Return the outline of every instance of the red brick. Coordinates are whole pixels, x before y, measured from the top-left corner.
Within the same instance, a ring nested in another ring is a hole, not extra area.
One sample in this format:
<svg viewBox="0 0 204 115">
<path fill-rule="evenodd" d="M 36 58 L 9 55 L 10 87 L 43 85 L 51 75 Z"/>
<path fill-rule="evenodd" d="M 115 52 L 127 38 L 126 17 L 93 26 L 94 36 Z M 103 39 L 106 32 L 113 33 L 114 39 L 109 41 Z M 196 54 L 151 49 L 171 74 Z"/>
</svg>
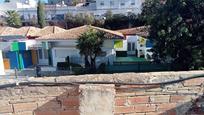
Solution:
<svg viewBox="0 0 204 115">
<path fill-rule="evenodd" d="M 1 105 L 0 108 L 0 113 L 12 113 L 13 111 L 12 105 Z"/>
<path fill-rule="evenodd" d="M 136 96 L 138 97 L 134 97 L 128 98 L 128 102 L 131 104 L 145 103 L 148 103 L 149 101 L 149 96 Z"/>
<path fill-rule="evenodd" d="M 35 115 L 57 115 L 57 112 L 52 110 L 48 111 L 34 111 Z"/>
<path fill-rule="evenodd" d="M 130 113 L 128 114 L 123 114 L 126 115 L 147 115 L 144 113 Z"/>
<path fill-rule="evenodd" d="M 14 110 L 14 112 L 18 112 L 27 111 L 31 111 L 36 109 L 37 108 L 37 104 L 35 103 L 20 103 L 18 104 L 13 104 Z"/>
<path fill-rule="evenodd" d="M 193 79 L 185 81 L 184 82 L 184 86 L 198 86 L 204 83 L 204 78 L 195 78 L 197 79 Z"/>
<path fill-rule="evenodd" d="M 168 103 L 170 99 L 170 95 L 156 95 L 154 96 L 150 96 L 150 99 L 151 103 Z"/>
<path fill-rule="evenodd" d="M 124 106 L 126 102 L 126 98 L 116 98 L 115 101 L 115 105 L 118 106 Z"/>
<path fill-rule="evenodd" d="M 38 109 L 43 110 L 47 110 L 52 109 L 50 110 L 54 109 L 57 110 L 55 109 L 60 109 L 61 107 L 61 106 L 60 102 L 59 102 L 55 100 L 56 101 L 53 100 L 51 101 L 50 101 L 46 103 L 40 102 L 42 103 L 38 103 Z"/>
<path fill-rule="evenodd" d="M 176 110 L 174 109 L 170 110 L 169 109 L 166 113 L 166 115 L 177 115 Z"/>
<path fill-rule="evenodd" d="M 68 110 L 64 111 L 61 111 L 59 115 L 80 115 L 79 112 L 79 110 Z"/>
<path fill-rule="evenodd" d="M 171 110 L 176 108 L 176 103 L 165 103 L 161 104 L 157 104 L 158 108 L 158 111 L 166 111 Z"/>
<path fill-rule="evenodd" d="M 152 112 L 156 111 L 156 106 L 152 104 L 137 104 L 139 105 L 135 105 L 135 112 Z"/>
<path fill-rule="evenodd" d="M 76 97 L 72 96 L 73 97 L 69 97 L 62 100 L 62 105 L 65 106 L 69 107 L 72 106 L 70 107 L 75 106 L 79 106 L 79 98 L 77 95 Z"/>
<path fill-rule="evenodd" d="M 124 113 L 131 113 L 136 112 L 134 110 L 134 106 L 124 106 L 120 107 L 115 107 L 115 114 Z"/>
<path fill-rule="evenodd" d="M 166 115 L 166 112 L 149 112 L 144 115 Z"/>
<path fill-rule="evenodd" d="M 170 102 L 175 103 L 179 102 L 183 102 L 186 98 L 186 96 L 184 96 L 174 95 L 170 97 Z"/>
</svg>

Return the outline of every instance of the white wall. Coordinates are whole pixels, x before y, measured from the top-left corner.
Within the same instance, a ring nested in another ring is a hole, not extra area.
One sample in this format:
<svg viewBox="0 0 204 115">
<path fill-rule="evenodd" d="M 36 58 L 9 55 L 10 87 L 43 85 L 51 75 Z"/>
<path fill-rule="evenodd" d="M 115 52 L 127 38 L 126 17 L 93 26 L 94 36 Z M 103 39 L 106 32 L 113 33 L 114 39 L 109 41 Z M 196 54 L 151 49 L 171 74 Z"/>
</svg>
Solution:
<svg viewBox="0 0 204 115">
<path fill-rule="evenodd" d="M 70 62 L 74 63 L 78 63 L 80 64 L 82 60 L 80 54 L 79 55 L 79 50 L 73 47 L 74 48 L 64 47 L 56 47 L 52 48 L 52 56 L 53 66 L 57 66 L 57 62 L 63 62 L 67 61 L 65 60 L 67 56 L 69 56 Z"/>
<path fill-rule="evenodd" d="M 104 48 L 108 48 L 113 49 L 114 47 L 114 41 L 112 40 L 104 40 L 103 47 Z"/>
<path fill-rule="evenodd" d="M 57 62 L 65 62 L 66 57 L 69 56 L 70 60 L 70 62 L 79 64 L 83 65 L 84 63 L 84 58 L 79 54 L 79 50 L 76 47 L 76 40 L 70 40 L 66 41 L 59 41 L 53 42 L 51 43 L 52 49 L 52 58 L 53 66 L 57 67 Z M 97 66 L 101 64 L 99 63 L 107 63 L 109 61 L 110 64 L 113 64 L 113 62 L 115 59 L 116 54 L 114 48 L 113 49 L 114 44 L 113 40 L 105 40 L 102 49 L 102 51 L 106 52 L 106 55 L 104 56 L 98 56 L 96 59 L 96 64 Z"/>
<path fill-rule="evenodd" d="M 66 40 L 68 41 L 63 40 L 61 41 L 52 41 L 51 43 L 51 47 L 76 47 L 77 43 L 77 40 Z"/>
<path fill-rule="evenodd" d="M 0 50 L 0 75 L 5 75 L 4 69 L 4 65 L 3 60 L 2 50 Z"/>
</svg>

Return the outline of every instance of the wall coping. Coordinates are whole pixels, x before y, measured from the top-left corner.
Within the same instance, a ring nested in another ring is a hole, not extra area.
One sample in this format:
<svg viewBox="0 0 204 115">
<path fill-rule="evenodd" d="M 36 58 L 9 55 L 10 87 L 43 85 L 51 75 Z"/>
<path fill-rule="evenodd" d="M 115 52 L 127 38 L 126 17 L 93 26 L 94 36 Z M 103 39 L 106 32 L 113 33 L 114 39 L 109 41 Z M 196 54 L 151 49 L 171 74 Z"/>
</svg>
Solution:
<svg viewBox="0 0 204 115">
<path fill-rule="evenodd" d="M 54 77 L 43 77 L 39 78 L 31 77 L 25 80 L 19 79 L 6 79 L 0 80 L 0 86 L 12 84 L 20 82 L 53 82 L 57 83 L 70 82 L 85 82 L 87 81 L 96 82 L 100 81 L 105 82 L 116 82 L 141 83 L 152 83 L 165 82 L 175 80 L 179 80 L 179 79 L 191 77 L 191 76 L 196 75 L 204 74 L 204 71 L 179 71 L 177 72 L 173 71 L 170 72 L 155 72 L 137 73 L 123 73 L 105 74 L 97 74 L 79 75 L 62 76 Z"/>
</svg>

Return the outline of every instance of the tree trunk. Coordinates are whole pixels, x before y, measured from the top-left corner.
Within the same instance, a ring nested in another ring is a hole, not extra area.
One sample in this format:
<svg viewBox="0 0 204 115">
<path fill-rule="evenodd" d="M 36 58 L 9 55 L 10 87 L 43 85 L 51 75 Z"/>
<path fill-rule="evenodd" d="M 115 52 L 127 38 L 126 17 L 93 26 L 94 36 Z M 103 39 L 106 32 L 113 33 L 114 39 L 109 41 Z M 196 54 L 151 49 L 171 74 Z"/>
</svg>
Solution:
<svg viewBox="0 0 204 115">
<path fill-rule="evenodd" d="M 90 68 L 90 64 L 88 58 L 88 56 L 85 56 L 85 67 L 86 69 Z"/>
<path fill-rule="evenodd" d="M 91 59 L 91 69 L 93 73 L 96 72 L 96 65 L 95 61 L 96 57 L 92 58 Z"/>
</svg>

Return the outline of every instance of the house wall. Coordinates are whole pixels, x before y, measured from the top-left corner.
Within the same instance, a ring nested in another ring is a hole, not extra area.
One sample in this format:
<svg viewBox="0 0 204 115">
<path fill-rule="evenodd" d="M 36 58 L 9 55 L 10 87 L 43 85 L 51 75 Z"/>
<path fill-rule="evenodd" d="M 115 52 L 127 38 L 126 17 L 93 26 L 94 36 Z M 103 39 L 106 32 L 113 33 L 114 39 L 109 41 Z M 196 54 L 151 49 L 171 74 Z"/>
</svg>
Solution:
<svg viewBox="0 0 204 115">
<path fill-rule="evenodd" d="M 51 41 L 50 44 L 51 44 L 52 60 L 53 66 L 57 67 L 57 62 L 65 62 L 66 57 L 69 56 L 70 62 L 79 64 L 84 65 L 84 59 L 79 53 L 79 51 L 76 47 L 77 43 L 77 40 L 70 40 L 66 41 L 62 40 L 64 41 Z M 105 53 L 106 54 L 102 56 L 98 56 L 96 59 L 96 64 L 97 66 L 101 64 L 99 63 L 106 63 L 113 64 L 113 62 L 115 59 L 115 51 L 113 47 L 114 43 L 114 41 L 112 40 L 104 40 L 104 43 L 102 49 Z"/>
<path fill-rule="evenodd" d="M 69 56 L 70 62 L 75 63 L 81 64 L 82 63 L 82 59 L 79 53 L 79 50 L 73 47 L 72 48 L 70 47 L 53 47 L 52 50 L 52 56 L 53 66 L 57 66 L 57 62 L 63 62 L 67 61 L 65 60 L 67 56 Z"/>
<path fill-rule="evenodd" d="M 11 69 L 19 68 L 18 59 L 18 57 L 17 52 L 13 51 L 7 51 L 9 52 L 5 52 L 5 55 L 8 60 L 9 58 L 10 68 Z"/>
<path fill-rule="evenodd" d="M 27 68 L 33 65 L 32 60 L 31 51 L 29 50 L 27 51 L 18 51 L 20 52 L 14 51 L 9 51 L 5 52 L 5 58 L 9 60 L 10 65 L 10 69 L 16 69 L 14 68 L 18 69 L 22 69 Z"/>
<path fill-rule="evenodd" d="M 0 75 L 4 75 L 5 74 L 4 67 L 4 63 L 3 59 L 2 50 L 0 50 Z"/>
</svg>

